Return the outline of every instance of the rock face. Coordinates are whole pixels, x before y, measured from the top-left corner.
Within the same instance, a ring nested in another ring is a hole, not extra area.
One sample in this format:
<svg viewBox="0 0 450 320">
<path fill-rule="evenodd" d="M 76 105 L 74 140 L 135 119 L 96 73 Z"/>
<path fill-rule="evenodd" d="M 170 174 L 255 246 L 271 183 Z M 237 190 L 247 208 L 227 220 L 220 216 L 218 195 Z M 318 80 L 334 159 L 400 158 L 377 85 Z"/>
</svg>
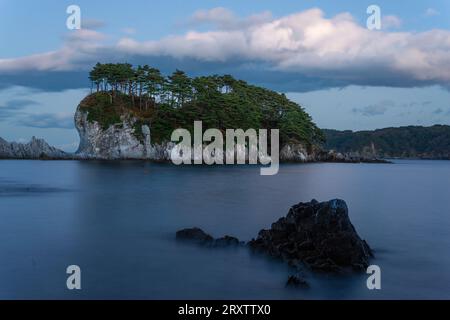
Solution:
<svg viewBox="0 0 450 320">
<path fill-rule="evenodd" d="M 315 271 L 332 272 L 339 272 L 349 269 L 361 271 L 366 269 L 369 264 L 369 259 L 373 256 L 372 251 L 366 242 L 359 237 L 348 216 L 348 209 L 345 201 L 337 199 L 320 203 L 315 200 L 307 203 L 300 203 L 292 207 L 286 217 L 280 218 L 277 222 L 273 223 L 271 229 L 260 231 L 257 238 L 249 242 L 250 247 L 256 250 L 264 252 L 272 256 L 281 258 L 295 266 L 303 264 Z"/>
<path fill-rule="evenodd" d="M 233 247 L 245 244 L 237 239 L 237 238 L 229 236 L 225 236 L 221 238 L 215 239 L 210 235 L 206 233 L 200 228 L 190 228 L 186 229 L 182 229 L 176 233 L 176 239 L 182 241 L 189 242 L 205 246 L 212 247 Z"/>
<path fill-rule="evenodd" d="M 326 151 L 320 148 L 312 148 L 309 152 L 307 148 L 300 144 L 287 144 L 282 147 L 280 151 L 280 161 L 285 162 L 330 162 L 353 163 L 390 163 L 374 156 L 363 156 L 359 154 L 349 153 L 343 153 L 337 152 L 333 150 Z"/>
<path fill-rule="evenodd" d="M 82 110 L 79 105 L 75 114 L 75 125 L 79 133 L 80 139 L 80 144 L 76 154 L 78 158 L 85 159 L 103 159 L 107 160 L 128 159 L 143 159 L 157 161 L 170 161 L 170 155 L 175 143 L 169 142 L 159 144 L 151 142 L 151 128 L 147 125 L 140 125 L 137 119 L 126 114 L 121 116 L 121 123 L 112 125 L 105 129 L 97 122 L 88 120 L 88 111 Z M 319 161 L 332 162 L 384 162 L 383 160 L 369 159 L 361 157 L 355 157 L 338 153 L 332 151 L 328 152 L 317 147 L 310 150 L 301 144 L 288 144 L 281 147 L 280 152 L 280 162 L 315 162 Z"/>
<path fill-rule="evenodd" d="M 31 141 L 25 144 L 13 142 L 10 143 L 1 138 L 0 139 L 0 159 L 68 159 L 72 157 L 71 155 L 60 150 L 56 148 L 49 146 L 43 139 L 39 139 L 32 137 Z"/>
<path fill-rule="evenodd" d="M 106 160 L 135 159 L 161 161 L 170 161 L 170 153 L 174 145 L 170 142 L 162 144 L 152 144 L 150 127 L 146 125 L 139 125 L 136 118 L 125 115 L 121 116 L 122 123 L 113 125 L 106 129 L 102 128 L 99 123 L 88 121 L 88 112 L 82 111 L 78 106 L 75 116 L 75 125 L 80 137 L 80 144 L 76 153 L 79 158 L 86 159 L 102 159 Z M 135 132 L 140 129 L 140 133 Z"/>
<path fill-rule="evenodd" d="M 80 137 L 80 144 L 76 153 L 79 157 L 89 159 L 89 158 L 113 160 L 118 159 L 139 159 L 168 160 L 170 155 L 169 150 L 166 146 L 152 145 L 151 140 L 150 128 L 146 125 L 143 125 L 138 128 L 137 119 L 126 115 L 121 116 L 122 123 L 113 125 L 106 129 L 102 128 L 99 123 L 88 121 L 88 112 L 83 112 L 78 107 L 75 116 L 75 124 Z M 141 129 L 141 138 L 135 130 Z"/>
</svg>

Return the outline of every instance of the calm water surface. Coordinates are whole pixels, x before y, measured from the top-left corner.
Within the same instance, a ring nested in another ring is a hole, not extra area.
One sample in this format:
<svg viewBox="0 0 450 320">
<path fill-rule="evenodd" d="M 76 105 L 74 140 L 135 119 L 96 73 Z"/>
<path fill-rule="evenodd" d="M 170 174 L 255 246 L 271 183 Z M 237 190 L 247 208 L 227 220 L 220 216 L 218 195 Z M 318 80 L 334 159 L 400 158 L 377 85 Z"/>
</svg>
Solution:
<svg viewBox="0 0 450 320">
<path fill-rule="evenodd" d="M 56 298 L 69 299 L 90 298 L 213 299 L 349 299 L 450 298 L 450 161 L 398 161 L 394 164 L 326 164 L 282 165 L 277 176 L 260 176 L 258 167 L 242 166 L 205 167 L 201 166 L 182 167 L 138 162 L 0 161 L 0 299 Z M 249 252 L 245 249 L 208 249 L 177 243 L 173 236 L 181 228 L 199 226 L 216 237 L 229 234 L 247 241 L 287 212 L 292 204 L 313 199 L 322 201 L 337 198 L 345 199 L 350 209 L 350 217 L 358 232 L 377 251 L 373 264 L 380 265 L 382 272 L 382 290 L 370 292 L 366 287 L 366 275 L 339 277 L 306 275 L 312 287 L 307 290 L 286 289 L 284 285 L 291 270 L 284 264 Z M 80 265 L 82 272 L 82 291 L 66 290 L 66 267 L 73 264 Z"/>
</svg>

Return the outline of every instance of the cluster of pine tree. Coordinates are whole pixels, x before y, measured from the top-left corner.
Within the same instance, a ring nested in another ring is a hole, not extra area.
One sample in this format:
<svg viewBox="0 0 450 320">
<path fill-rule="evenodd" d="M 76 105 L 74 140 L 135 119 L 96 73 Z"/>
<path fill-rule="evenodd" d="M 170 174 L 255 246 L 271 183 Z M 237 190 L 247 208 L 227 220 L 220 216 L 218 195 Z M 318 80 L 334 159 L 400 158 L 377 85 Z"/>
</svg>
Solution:
<svg viewBox="0 0 450 320">
<path fill-rule="evenodd" d="M 106 126 L 117 121 L 118 115 L 113 116 L 114 110 L 123 110 L 123 104 L 130 110 L 142 116 L 142 121 L 151 125 L 152 131 L 152 139 L 159 140 L 168 140 L 173 130 L 179 128 L 193 129 L 194 120 L 202 120 L 204 128 L 233 129 L 279 129 L 281 143 L 294 142 L 300 142 L 310 146 L 323 142 L 323 134 L 316 126 L 309 115 L 297 104 L 291 101 L 283 94 L 249 84 L 244 81 L 235 79 L 229 75 L 220 76 L 216 75 L 191 78 L 183 71 L 177 70 L 167 77 L 162 75 L 158 69 L 146 65 L 134 67 L 130 64 L 125 63 L 113 64 L 103 64 L 97 63 L 90 73 L 89 77 L 92 83 L 92 91 L 96 87 L 95 99 L 91 101 L 91 115 L 96 118 L 105 121 Z M 108 95 L 108 104 L 101 98 Z M 101 101 L 102 107 L 98 107 Z"/>
</svg>

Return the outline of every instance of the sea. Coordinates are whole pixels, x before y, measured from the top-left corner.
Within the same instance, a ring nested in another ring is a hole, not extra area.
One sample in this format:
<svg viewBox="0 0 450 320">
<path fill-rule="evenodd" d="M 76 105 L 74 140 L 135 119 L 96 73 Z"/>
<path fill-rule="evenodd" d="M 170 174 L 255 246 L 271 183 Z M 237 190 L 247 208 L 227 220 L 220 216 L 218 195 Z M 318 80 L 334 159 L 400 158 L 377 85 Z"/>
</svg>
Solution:
<svg viewBox="0 0 450 320">
<path fill-rule="evenodd" d="M 334 163 L 282 164 L 276 176 L 261 176 L 259 166 L 179 166 L 138 161 L 48 161 L 2 160 L 0 164 L 0 299 L 450 299 L 450 161 L 394 160 L 392 164 L 344 164 Z M 287 277 L 296 271 L 283 262 L 251 251 L 245 247 L 212 249 L 176 241 L 175 232 L 183 228 L 198 226 L 215 237 L 230 235 L 246 241 L 256 237 L 259 231 L 286 214 L 292 205 L 312 200 L 325 201 L 337 198 L 345 200 L 349 208 L 349 216 L 359 235 L 374 249 L 375 257 L 370 263 L 380 267 L 380 289 L 369 289 L 366 282 L 371 275 L 366 273 L 339 275 L 313 274 L 306 270 L 304 276 L 310 288 L 286 288 Z M 78 266 L 80 289 L 68 289 L 71 266 Z"/>
</svg>

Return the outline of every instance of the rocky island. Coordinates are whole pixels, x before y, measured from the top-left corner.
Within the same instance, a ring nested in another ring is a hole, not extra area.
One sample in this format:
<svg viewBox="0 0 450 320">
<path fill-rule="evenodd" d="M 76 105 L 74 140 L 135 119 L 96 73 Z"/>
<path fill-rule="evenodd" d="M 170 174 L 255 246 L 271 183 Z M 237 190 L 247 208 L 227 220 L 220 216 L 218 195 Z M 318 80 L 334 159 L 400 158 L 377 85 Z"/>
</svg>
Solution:
<svg viewBox="0 0 450 320">
<path fill-rule="evenodd" d="M 291 207 L 287 215 L 272 224 L 270 229 L 262 229 L 256 238 L 249 241 L 246 245 L 252 250 L 285 261 L 300 273 L 305 268 L 314 272 L 331 273 L 364 272 L 369 265 L 369 261 L 373 256 L 373 252 L 365 240 L 360 238 L 349 218 L 347 204 L 343 200 L 336 199 L 320 203 L 315 200 L 304 203 L 300 203 Z M 228 246 L 239 246 L 244 244 L 236 238 L 229 236 L 216 239 L 199 228 L 182 229 L 176 233 L 176 240 L 185 241 L 212 248 Z M 305 280 L 297 274 L 288 277 L 287 285 L 307 286 Z"/>
<path fill-rule="evenodd" d="M 77 108 L 75 115 L 75 124 L 80 136 L 80 145 L 76 156 L 85 159 L 144 159 L 156 161 L 169 161 L 171 149 L 175 146 L 170 140 L 171 133 L 178 128 L 185 128 L 192 131 L 194 121 L 201 120 L 206 128 L 216 128 L 222 131 L 231 128 L 246 130 L 250 128 L 265 129 L 276 128 L 280 130 L 280 162 L 314 162 L 319 161 L 342 162 L 384 162 L 380 159 L 348 155 L 324 150 L 324 135 L 301 106 L 291 101 L 283 94 L 248 84 L 229 75 L 189 78 L 183 71 L 177 70 L 168 77 L 162 76 L 159 70 L 146 66 L 134 68 L 127 64 L 97 64 L 90 74 L 90 78 L 97 90 L 82 101 Z"/>
</svg>

